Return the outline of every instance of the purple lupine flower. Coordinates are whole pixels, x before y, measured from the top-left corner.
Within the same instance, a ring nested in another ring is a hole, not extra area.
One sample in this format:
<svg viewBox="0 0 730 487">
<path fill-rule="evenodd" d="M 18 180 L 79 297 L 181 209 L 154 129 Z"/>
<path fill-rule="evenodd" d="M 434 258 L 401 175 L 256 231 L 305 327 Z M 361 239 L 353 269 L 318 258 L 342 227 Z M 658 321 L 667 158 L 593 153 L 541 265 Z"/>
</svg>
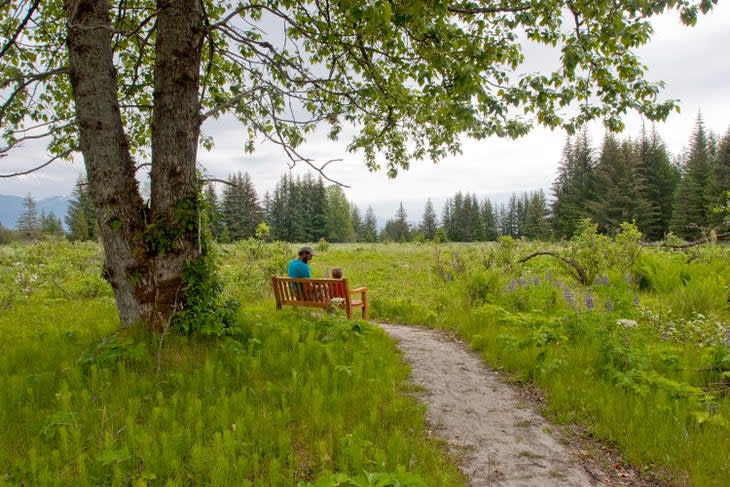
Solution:
<svg viewBox="0 0 730 487">
<path fill-rule="evenodd" d="M 535 286 L 539 286 L 540 280 L 539 276 L 536 275 L 534 278 L 534 284 Z"/>
<path fill-rule="evenodd" d="M 516 286 L 516 282 L 515 278 L 512 278 L 509 285 L 509 290 L 514 290 Z"/>
<path fill-rule="evenodd" d="M 587 311 L 591 312 L 593 309 L 594 305 L 592 296 L 590 294 L 586 294 L 585 297 L 585 304 Z"/>
<path fill-rule="evenodd" d="M 595 280 L 597 285 L 600 285 L 601 283 L 601 278 L 600 276 L 596 276 Z"/>
<path fill-rule="evenodd" d="M 568 287 L 564 287 L 563 292 L 563 296 L 565 301 L 570 305 L 574 304 L 575 297 L 574 295 Z"/>
<path fill-rule="evenodd" d="M 639 305 L 639 297 L 640 296 L 636 295 L 633 300 L 634 305 L 637 306 Z"/>
<path fill-rule="evenodd" d="M 612 300 L 609 298 L 607 298 L 606 305 L 606 309 L 609 313 L 610 312 L 614 311 L 614 306 Z"/>
<path fill-rule="evenodd" d="M 603 284 L 607 286 L 608 284 L 608 277 L 609 276 L 605 275 L 603 277 Z"/>
</svg>

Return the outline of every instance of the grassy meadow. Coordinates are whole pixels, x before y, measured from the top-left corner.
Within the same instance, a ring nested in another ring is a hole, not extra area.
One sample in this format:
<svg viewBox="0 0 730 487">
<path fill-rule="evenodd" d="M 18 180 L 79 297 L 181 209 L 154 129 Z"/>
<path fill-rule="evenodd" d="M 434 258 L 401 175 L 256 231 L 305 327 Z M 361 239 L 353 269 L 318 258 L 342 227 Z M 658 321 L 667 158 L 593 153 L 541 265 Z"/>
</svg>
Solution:
<svg viewBox="0 0 730 487">
<path fill-rule="evenodd" d="M 406 382 L 407 371 L 391 340 L 373 325 L 318 311 L 274 310 L 269 276 L 284 271 L 297 246 L 249 241 L 219 247 L 220 270 L 228 296 L 242 303 L 235 324 L 221 335 L 165 336 L 164 345 L 134 329 L 116 333 L 117 321 L 111 291 L 101 277 L 101 251 L 95 244 L 43 243 L 0 247 L 0 464 L 0 485 L 307 485 L 458 486 L 464 482 L 440 442 L 429 437 L 421 407 Z M 562 246 L 511 241 L 486 244 L 320 244 L 311 266 L 317 277 L 340 265 L 353 286 L 368 286 L 372 319 L 417 324 L 456 332 L 492 366 L 505 370 L 514 381 L 533 382 L 546 392 L 546 416 L 559 423 L 578 423 L 593 435 L 617 447 L 629 461 L 678 485 L 730 486 L 730 308 L 730 248 L 721 246 L 696 247 L 684 252 L 640 248 L 629 230 L 612 240 L 587 231 Z M 519 264 L 522 257 L 546 248 L 567 259 L 542 254 Z M 581 285 L 567 261 L 578 262 L 586 277 Z"/>
</svg>

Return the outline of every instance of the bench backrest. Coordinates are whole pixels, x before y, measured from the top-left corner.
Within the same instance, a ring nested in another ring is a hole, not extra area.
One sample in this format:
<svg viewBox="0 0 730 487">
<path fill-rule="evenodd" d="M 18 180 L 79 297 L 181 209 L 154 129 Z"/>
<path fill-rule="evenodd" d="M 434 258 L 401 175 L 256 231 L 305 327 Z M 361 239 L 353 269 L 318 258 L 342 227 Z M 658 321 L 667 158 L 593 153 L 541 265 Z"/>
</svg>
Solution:
<svg viewBox="0 0 730 487">
<path fill-rule="evenodd" d="M 325 308 L 331 306 L 334 298 L 342 298 L 342 304 L 350 306 L 350 297 L 347 279 L 307 278 L 295 278 L 272 276 L 272 282 L 277 306 L 286 305 L 317 307 Z"/>
</svg>

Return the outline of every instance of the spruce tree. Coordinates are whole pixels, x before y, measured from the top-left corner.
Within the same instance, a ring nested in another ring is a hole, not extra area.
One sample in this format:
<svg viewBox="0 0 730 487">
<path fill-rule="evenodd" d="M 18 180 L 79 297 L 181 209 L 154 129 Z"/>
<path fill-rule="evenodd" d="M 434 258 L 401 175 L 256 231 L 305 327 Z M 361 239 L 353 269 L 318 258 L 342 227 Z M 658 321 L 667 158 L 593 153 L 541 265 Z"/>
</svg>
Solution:
<svg viewBox="0 0 730 487">
<path fill-rule="evenodd" d="M 587 202 L 593 199 L 595 192 L 593 178 L 594 163 L 593 152 L 588 139 L 588 133 L 585 129 L 572 140 L 568 139 L 564 146 L 557 178 L 553 184 L 553 193 L 555 198 L 552 207 L 552 218 L 554 231 L 558 237 L 569 238 L 575 233 L 577 224 L 581 219 L 589 216 L 586 206 Z"/>
<path fill-rule="evenodd" d="M 221 205 L 221 215 L 229 238 L 234 241 L 255 237 L 256 228 L 263 220 L 263 211 L 260 206 L 254 185 L 248 173 L 239 173 L 229 176 L 228 183 L 224 189 Z"/>
<path fill-rule="evenodd" d="M 205 186 L 204 193 L 204 198 L 206 202 L 206 207 L 208 215 L 208 227 L 211 234 L 214 239 L 219 242 L 223 242 L 224 230 L 225 224 L 216 192 L 213 183 L 209 183 Z"/>
<path fill-rule="evenodd" d="M 327 238 L 327 219 L 328 205 L 326 190 L 323 179 L 319 176 L 316 180 L 308 173 L 303 180 L 300 192 L 299 193 L 301 200 L 300 204 L 303 209 L 301 224 L 304 230 L 304 235 L 296 241 L 317 241 L 322 238 Z"/>
<path fill-rule="evenodd" d="M 453 233 L 453 201 L 451 198 L 447 198 L 444 204 L 442 212 L 441 220 L 441 224 L 440 228 L 443 229 L 447 239 L 451 241 Z"/>
<path fill-rule="evenodd" d="M 730 191 L 730 128 L 721 140 L 719 144 L 712 171 L 712 183 L 711 188 L 712 204 L 713 208 L 718 208 L 723 207 L 726 202 L 727 196 L 727 192 Z M 727 216 L 713 211 L 711 222 L 715 226 L 726 220 Z"/>
<path fill-rule="evenodd" d="M 388 221 L 385 228 L 388 234 L 393 241 L 400 242 L 406 242 L 410 241 L 411 237 L 410 225 L 407 219 L 407 214 L 401 201 L 393 219 Z"/>
<path fill-rule="evenodd" d="M 326 195 L 325 212 L 325 239 L 332 242 L 349 242 L 354 240 L 355 233 L 353 227 L 351 217 L 351 209 L 348 201 L 341 187 L 337 185 L 331 185 L 326 188 L 325 195 Z"/>
<path fill-rule="evenodd" d="M 378 240 L 377 225 L 377 220 L 376 215 L 372 207 L 368 205 L 363 222 L 362 239 L 365 242 L 373 243 Z"/>
<path fill-rule="evenodd" d="M 40 230 L 40 222 L 37 209 L 37 203 L 30 193 L 27 194 L 23 201 L 23 210 L 17 221 L 17 229 L 21 237 L 27 239 L 34 239 L 38 237 Z"/>
<path fill-rule="evenodd" d="M 420 229 L 424 237 L 428 240 L 432 240 L 434 237 L 438 228 L 437 216 L 436 215 L 431 198 L 429 197 L 426 202 L 423 215 L 421 224 L 420 225 Z"/>
<path fill-rule="evenodd" d="M 504 212 L 501 219 L 502 234 L 508 236 L 515 238 L 519 238 L 518 201 L 518 196 L 513 192 L 504 208 Z"/>
<path fill-rule="evenodd" d="M 676 191 L 671 226 L 673 232 L 683 238 L 688 239 L 695 239 L 701 237 L 710 225 L 710 219 L 713 202 L 711 172 L 712 168 L 710 157 L 711 151 L 701 115 L 699 115 L 690 141 L 690 147 L 681 169 L 682 175 L 681 180 Z"/>
<path fill-rule="evenodd" d="M 350 202 L 351 212 L 351 220 L 352 226 L 354 233 L 354 239 L 356 242 L 360 242 L 364 240 L 363 237 L 363 219 L 359 209 L 354 203 Z"/>
<path fill-rule="evenodd" d="M 679 178 L 679 171 L 671 162 L 664 143 L 653 126 L 651 136 L 647 135 L 646 131 L 643 126 L 638 144 L 639 164 L 638 172 L 643 181 L 643 196 L 650 206 L 649 216 L 642 229 L 647 239 L 654 241 L 662 239 L 669 230 L 671 220 L 674 195 Z"/>
<path fill-rule="evenodd" d="M 522 235 L 528 239 L 545 240 L 549 240 L 551 231 L 550 227 L 549 210 L 545 195 L 542 190 L 538 190 L 527 195 L 527 207 L 524 225 L 522 228 Z"/>
<path fill-rule="evenodd" d="M 484 229 L 484 240 L 489 241 L 496 241 L 499 235 L 497 221 L 497 217 L 493 205 L 489 199 L 485 199 L 481 206 L 481 215 L 482 225 Z"/>
<path fill-rule="evenodd" d="M 464 241 L 465 235 L 465 228 L 466 220 L 464 212 L 464 197 L 460 190 L 453 196 L 450 223 L 450 227 L 447 234 L 450 241 L 459 242 Z"/>
<path fill-rule="evenodd" d="M 604 138 L 598 163 L 594 171 L 596 188 L 600 188 L 588 203 L 591 219 L 597 224 L 600 231 L 607 233 L 614 233 L 618 232 L 622 223 L 635 221 L 640 230 L 644 231 L 648 222 L 653 220 L 651 205 L 644 197 L 644 181 L 639 171 L 639 156 L 634 145 L 630 140 L 620 142 L 611 134 L 607 132 Z"/>
<path fill-rule="evenodd" d="M 67 235 L 70 240 L 75 241 L 96 240 L 98 236 L 97 229 L 96 216 L 88 192 L 88 186 L 83 175 L 80 175 L 76 182 L 72 193 L 64 220 L 69 230 Z"/>
<path fill-rule="evenodd" d="M 53 213 L 48 213 L 47 215 L 43 209 L 40 216 L 40 230 L 43 235 L 52 236 L 63 236 L 65 232 L 64 232 L 62 223 L 59 217 L 58 217 Z"/>
</svg>

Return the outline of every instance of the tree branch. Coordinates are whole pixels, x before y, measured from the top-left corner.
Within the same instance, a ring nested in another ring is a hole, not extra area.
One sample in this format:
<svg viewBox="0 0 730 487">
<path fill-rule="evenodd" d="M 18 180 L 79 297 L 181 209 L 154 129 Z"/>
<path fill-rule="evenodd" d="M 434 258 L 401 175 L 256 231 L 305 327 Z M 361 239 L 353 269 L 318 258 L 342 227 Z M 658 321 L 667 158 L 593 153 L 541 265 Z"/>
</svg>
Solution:
<svg viewBox="0 0 730 487">
<path fill-rule="evenodd" d="M 55 156 L 41 165 L 25 171 L 5 174 L 0 174 L 0 178 L 8 178 L 30 174 L 34 172 L 44 168 L 59 159 L 64 158 L 76 150 L 75 148 L 65 151 L 60 154 Z"/>
<path fill-rule="evenodd" d="M 7 52 L 16 42 L 18 37 L 31 17 L 34 12 L 37 8 L 41 0 L 33 0 L 33 1 L 25 17 L 21 22 L 16 30 L 13 34 L 9 39 L 5 46 L 0 50 L 0 58 L 2 58 Z"/>
<path fill-rule="evenodd" d="M 586 271 L 578 262 L 573 259 L 567 258 L 551 251 L 536 251 L 518 260 L 517 263 L 524 263 L 533 258 L 539 256 L 547 255 L 559 260 L 568 270 L 581 284 L 586 285 L 590 284 Z"/>
<path fill-rule="evenodd" d="M 514 13 L 529 10 L 532 5 L 523 5 L 517 6 L 508 7 L 504 6 L 496 7 L 460 7 L 452 6 L 448 7 L 448 11 L 453 13 L 468 14 L 477 14 L 500 13 Z"/>
</svg>

